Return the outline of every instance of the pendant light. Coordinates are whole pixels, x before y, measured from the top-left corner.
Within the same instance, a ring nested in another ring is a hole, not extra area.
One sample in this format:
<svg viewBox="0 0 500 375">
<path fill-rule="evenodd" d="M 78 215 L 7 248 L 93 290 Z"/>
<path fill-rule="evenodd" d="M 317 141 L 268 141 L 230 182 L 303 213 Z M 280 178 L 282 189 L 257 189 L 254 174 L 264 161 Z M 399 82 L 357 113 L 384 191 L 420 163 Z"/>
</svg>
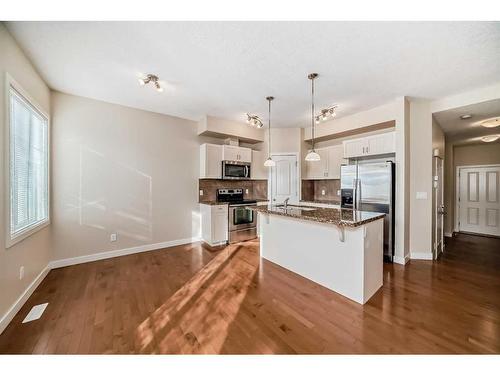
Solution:
<svg viewBox="0 0 500 375">
<path fill-rule="evenodd" d="M 314 79 L 318 77 L 318 73 L 312 73 L 307 76 L 309 77 L 307 78 L 311 80 L 311 116 L 312 138 L 312 148 L 308 153 L 305 158 L 306 161 L 320 161 L 320 156 L 319 154 L 315 152 L 314 145 L 314 127 L 315 123 L 314 104 Z"/>
<path fill-rule="evenodd" d="M 276 165 L 274 160 L 272 160 L 271 155 L 271 101 L 275 98 L 271 96 L 265 97 L 267 101 L 268 100 L 268 136 L 268 159 L 265 161 L 264 166 L 268 167 L 272 167 Z"/>
</svg>

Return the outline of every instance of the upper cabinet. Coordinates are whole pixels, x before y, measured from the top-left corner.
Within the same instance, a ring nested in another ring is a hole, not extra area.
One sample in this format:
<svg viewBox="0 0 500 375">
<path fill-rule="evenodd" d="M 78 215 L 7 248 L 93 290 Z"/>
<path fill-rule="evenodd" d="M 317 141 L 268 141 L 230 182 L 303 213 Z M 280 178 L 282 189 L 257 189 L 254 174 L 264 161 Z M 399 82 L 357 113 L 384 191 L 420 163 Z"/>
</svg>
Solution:
<svg viewBox="0 0 500 375">
<path fill-rule="evenodd" d="M 315 150 L 320 156 L 320 161 L 316 161 L 306 162 L 305 179 L 340 179 L 340 165 L 344 162 L 343 155 L 343 145 L 336 145 L 334 146 L 318 149 Z"/>
<path fill-rule="evenodd" d="M 252 151 L 250 148 L 238 147 L 240 146 L 222 145 L 222 160 L 229 161 L 233 161 L 251 163 L 252 159 Z"/>
<path fill-rule="evenodd" d="M 344 158 L 352 158 L 386 154 L 395 152 L 395 132 L 389 132 L 381 134 L 366 137 L 343 141 Z"/>
<path fill-rule="evenodd" d="M 222 166 L 223 146 L 219 145 L 211 144 L 202 144 L 200 147 L 200 178 L 211 178 L 218 179 L 222 178 Z"/>
<path fill-rule="evenodd" d="M 269 171 L 268 167 L 264 166 L 264 164 L 267 158 L 267 153 L 263 151 L 258 151 L 252 150 L 252 154 L 251 175 L 251 179 L 259 180 L 260 179 L 268 179 L 268 175 Z"/>
</svg>

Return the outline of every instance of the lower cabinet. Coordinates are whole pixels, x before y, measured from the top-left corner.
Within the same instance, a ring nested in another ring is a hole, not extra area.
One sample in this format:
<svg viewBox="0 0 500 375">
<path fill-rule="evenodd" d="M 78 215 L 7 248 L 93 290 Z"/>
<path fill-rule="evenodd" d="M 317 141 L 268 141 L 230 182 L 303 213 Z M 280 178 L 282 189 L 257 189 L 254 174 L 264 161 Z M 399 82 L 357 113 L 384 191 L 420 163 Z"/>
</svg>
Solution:
<svg viewBox="0 0 500 375">
<path fill-rule="evenodd" d="M 211 246 L 226 244 L 228 240 L 228 204 L 215 205 L 200 204 L 201 222 L 201 228 L 202 240 Z"/>
</svg>

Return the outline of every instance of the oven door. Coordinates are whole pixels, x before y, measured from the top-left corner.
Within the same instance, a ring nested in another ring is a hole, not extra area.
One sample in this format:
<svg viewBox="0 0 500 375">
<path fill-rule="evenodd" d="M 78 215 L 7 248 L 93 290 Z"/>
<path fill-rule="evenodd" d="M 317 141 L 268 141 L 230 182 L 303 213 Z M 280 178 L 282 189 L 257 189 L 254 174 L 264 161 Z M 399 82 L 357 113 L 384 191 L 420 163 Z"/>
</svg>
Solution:
<svg viewBox="0 0 500 375">
<path fill-rule="evenodd" d="M 256 206 L 253 204 L 244 204 L 240 205 L 229 205 L 229 231 L 231 231 L 243 229 L 256 227 L 256 213 L 252 210 L 246 208 L 250 206 Z"/>
<path fill-rule="evenodd" d="M 250 163 L 240 163 L 228 161 L 223 161 L 222 166 L 222 173 L 223 179 L 250 179 Z"/>
</svg>

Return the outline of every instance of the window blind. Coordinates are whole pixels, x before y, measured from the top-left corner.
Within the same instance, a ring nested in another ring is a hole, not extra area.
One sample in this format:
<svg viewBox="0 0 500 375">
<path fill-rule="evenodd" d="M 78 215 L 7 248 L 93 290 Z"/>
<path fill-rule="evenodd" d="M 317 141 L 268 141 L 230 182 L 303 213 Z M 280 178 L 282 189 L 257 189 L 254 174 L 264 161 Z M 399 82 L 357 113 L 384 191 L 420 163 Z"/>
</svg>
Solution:
<svg viewBox="0 0 500 375">
<path fill-rule="evenodd" d="M 32 228 L 48 220 L 48 120 L 15 89 L 11 86 L 10 91 L 10 224 L 11 238 Z"/>
</svg>

